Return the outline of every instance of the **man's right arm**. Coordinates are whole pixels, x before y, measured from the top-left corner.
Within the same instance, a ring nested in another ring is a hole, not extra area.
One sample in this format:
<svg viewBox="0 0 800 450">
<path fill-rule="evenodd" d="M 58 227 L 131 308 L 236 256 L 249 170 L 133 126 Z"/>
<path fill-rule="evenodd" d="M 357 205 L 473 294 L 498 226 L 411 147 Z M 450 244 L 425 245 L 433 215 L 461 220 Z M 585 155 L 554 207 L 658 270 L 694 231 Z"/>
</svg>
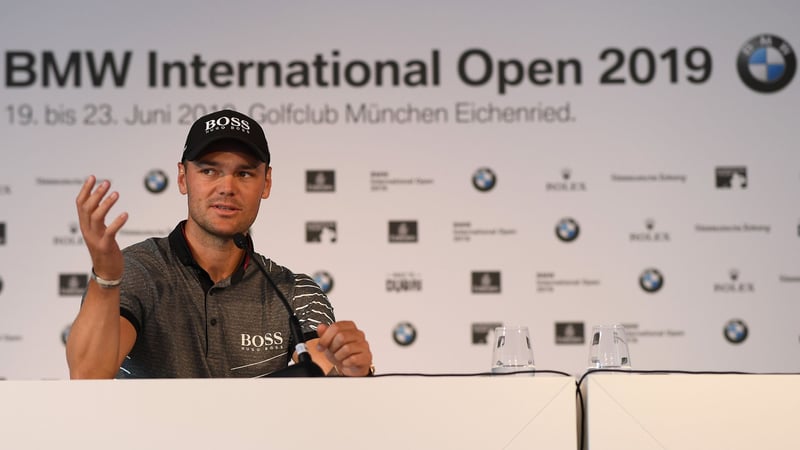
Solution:
<svg viewBox="0 0 800 450">
<path fill-rule="evenodd" d="M 71 379 L 110 379 L 116 376 L 122 363 L 134 345 L 137 336 L 135 328 L 128 320 L 120 316 L 120 306 L 119 287 L 111 288 L 102 288 L 96 282 L 91 281 L 79 313 L 71 328 L 66 350 Z"/>
<path fill-rule="evenodd" d="M 136 331 L 130 322 L 120 316 L 120 285 L 101 285 L 94 278 L 89 285 L 78 315 L 71 329 L 67 344 L 67 359 L 71 378 L 114 378 L 123 360 L 131 350 L 136 339 Z M 91 175 L 84 183 L 76 199 L 76 203 L 81 232 L 92 260 L 93 270 L 97 277 L 107 280 L 117 280 L 121 278 L 124 270 L 124 260 L 116 238 L 117 233 L 127 220 L 127 213 L 122 213 L 106 225 L 106 216 L 119 197 L 118 193 L 110 192 L 110 182 L 106 180 L 96 185 L 97 178 Z"/>
</svg>

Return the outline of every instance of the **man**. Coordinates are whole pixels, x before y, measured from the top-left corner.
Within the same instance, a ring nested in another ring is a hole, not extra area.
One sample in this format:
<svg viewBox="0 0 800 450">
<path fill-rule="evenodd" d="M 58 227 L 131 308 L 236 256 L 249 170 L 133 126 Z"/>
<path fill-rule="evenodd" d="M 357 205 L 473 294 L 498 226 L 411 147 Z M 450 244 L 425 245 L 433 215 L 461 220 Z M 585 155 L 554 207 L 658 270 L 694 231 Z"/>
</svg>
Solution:
<svg viewBox="0 0 800 450">
<path fill-rule="evenodd" d="M 92 277 L 67 343 L 67 358 L 71 378 L 156 377 L 261 377 L 286 367 L 294 355 L 288 315 L 275 288 L 284 293 L 300 322 L 312 360 L 330 375 L 363 376 L 372 374 L 372 354 L 363 332 L 350 321 L 335 322 L 328 299 L 307 275 L 297 275 L 257 254 L 275 284 L 274 288 L 245 250 L 236 247 L 232 236 L 247 233 L 256 218 L 261 200 L 269 197 L 272 183 L 269 148 L 262 128 L 253 118 L 225 109 L 200 118 L 191 126 L 178 170 L 179 191 L 188 197 L 188 218 L 180 223 L 168 237 L 147 239 L 121 251 L 115 237 L 129 217 L 124 212 L 107 224 L 106 216 L 120 195 L 110 191 L 110 182 L 87 178 L 76 199 L 81 232 L 93 262 Z M 252 251 L 252 242 L 247 235 L 247 244 Z"/>
</svg>

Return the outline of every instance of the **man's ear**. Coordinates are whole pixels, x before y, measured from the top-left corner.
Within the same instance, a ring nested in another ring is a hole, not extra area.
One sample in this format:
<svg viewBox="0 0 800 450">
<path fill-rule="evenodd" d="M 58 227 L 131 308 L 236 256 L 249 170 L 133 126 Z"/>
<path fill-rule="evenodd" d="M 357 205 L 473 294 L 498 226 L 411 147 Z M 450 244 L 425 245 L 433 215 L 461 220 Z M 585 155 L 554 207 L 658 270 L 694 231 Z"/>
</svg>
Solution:
<svg viewBox="0 0 800 450">
<path fill-rule="evenodd" d="M 266 199 L 269 197 L 271 189 L 272 181 L 272 168 L 268 166 L 266 171 L 265 178 L 265 187 L 262 193 L 262 199 Z"/>
<path fill-rule="evenodd" d="M 177 167 L 178 165 L 178 186 L 181 194 L 187 195 L 186 176 L 186 167 L 184 163 L 178 162 Z"/>
</svg>

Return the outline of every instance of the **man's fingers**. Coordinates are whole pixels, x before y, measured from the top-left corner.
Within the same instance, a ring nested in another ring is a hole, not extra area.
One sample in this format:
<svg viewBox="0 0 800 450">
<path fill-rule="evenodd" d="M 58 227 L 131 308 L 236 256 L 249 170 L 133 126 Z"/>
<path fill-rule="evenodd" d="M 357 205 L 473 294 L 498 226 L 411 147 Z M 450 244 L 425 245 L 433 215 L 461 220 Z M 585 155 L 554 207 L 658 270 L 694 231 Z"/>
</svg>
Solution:
<svg viewBox="0 0 800 450">
<path fill-rule="evenodd" d="M 115 239 L 118 232 L 127 221 L 129 216 L 128 216 L 127 212 L 123 212 L 114 219 L 108 226 L 105 234 L 107 238 Z"/>
<path fill-rule="evenodd" d="M 364 332 L 357 328 L 354 322 L 348 321 L 334 323 L 328 326 L 319 325 L 317 331 L 319 337 L 317 347 L 318 351 L 324 351 L 327 358 L 341 370 L 344 375 L 351 376 L 362 376 L 367 370 L 372 361 L 372 354 L 365 336 Z"/>
<path fill-rule="evenodd" d="M 344 365 L 357 365 L 363 358 L 362 357 L 367 354 L 368 348 L 365 342 L 361 343 L 348 343 L 339 348 L 333 355 L 337 361 L 341 362 Z M 370 361 L 363 361 L 368 364 Z"/>
<path fill-rule="evenodd" d="M 321 336 L 318 344 L 320 348 L 329 350 L 332 353 L 336 353 L 346 344 L 354 342 L 365 341 L 365 336 L 363 332 L 356 328 L 354 324 L 351 327 L 352 321 L 350 324 L 337 322 L 328 327 Z"/>
<path fill-rule="evenodd" d="M 91 212 L 84 207 L 94 187 L 96 180 L 95 176 L 91 175 L 84 182 L 76 198 L 76 204 L 81 228 L 85 231 L 84 227 L 88 226 L 89 217 Z"/>
<path fill-rule="evenodd" d="M 364 376 L 369 370 L 369 368 L 372 363 L 372 355 L 365 343 L 364 351 L 359 351 L 345 356 L 343 352 L 339 363 L 340 371 L 346 376 Z M 341 355 L 336 354 L 337 360 Z"/>
<path fill-rule="evenodd" d="M 94 210 L 100 203 L 110 187 L 110 182 L 107 180 L 102 180 L 96 187 L 84 203 L 84 207 L 90 210 Z"/>
<path fill-rule="evenodd" d="M 318 344 L 318 348 L 322 350 L 327 349 L 331 344 L 333 340 L 339 332 L 338 322 L 332 324 L 328 326 L 320 325 L 317 330 L 319 338 Z"/>
<path fill-rule="evenodd" d="M 84 182 L 76 198 L 76 203 L 79 207 L 84 203 L 89 196 L 96 181 L 95 175 L 90 175 Z"/>
<path fill-rule="evenodd" d="M 109 182 L 105 180 L 95 187 L 94 191 L 87 195 L 84 191 L 87 187 L 91 188 L 91 182 L 94 177 L 90 177 L 82 188 L 77 200 L 78 206 L 79 217 L 81 224 L 81 228 L 84 233 L 95 229 L 95 227 L 103 225 L 104 215 L 98 223 L 97 214 L 98 206 L 104 198 L 110 186 Z"/>
<path fill-rule="evenodd" d="M 117 201 L 120 195 L 116 192 L 111 192 L 108 196 L 103 199 L 95 208 L 91 215 L 92 228 L 98 227 L 97 230 L 104 226 L 106 217 L 109 211 Z"/>
</svg>

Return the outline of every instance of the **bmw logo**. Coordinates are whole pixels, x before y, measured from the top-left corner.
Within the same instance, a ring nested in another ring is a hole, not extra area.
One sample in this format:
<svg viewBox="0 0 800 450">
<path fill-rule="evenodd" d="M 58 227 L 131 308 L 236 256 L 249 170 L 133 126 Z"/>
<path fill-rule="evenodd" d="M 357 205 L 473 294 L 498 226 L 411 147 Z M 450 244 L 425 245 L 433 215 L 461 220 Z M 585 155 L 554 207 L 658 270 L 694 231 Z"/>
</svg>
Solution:
<svg viewBox="0 0 800 450">
<path fill-rule="evenodd" d="M 168 184 L 168 178 L 166 174 L 162 171 L 158 169 L 152 169 L 146 176 L 144 181 L 145 187 L 149 192 L 154 193 L 161 193 L 167 188 Z"/>
<path fill-rule="evenodd" d="M 580 230 L 578 223 L 572 218 L 562 218 L 557 224 L 555 229 L 556 235 L 561 241 L 566 242 L 570 242 L 574 241 L 578 237 Z"/>
<path fill-rule="evenodd" d="M 646 270 L 639 276 L 639 283 L 643 290 L 649 293 L 654 293 L 660 290 L 663 286 L 664 282 L 664 278 L 662 274 L 656 269 L 651 268 Z"/>
<path fill-rule="evenodd" d="M 334 282 L 332 277 L 328 272 L 324 271 L 319 271 L 313 274 L 313 278 L 315 282 L 325 294 L 330 293 L 334 285 Z"/>
<path fill-rule="evenodd" d="M 762 34 L 747 41 L 740 49 L 737 64 L 737 69 L 740 77 L 746 85 L 757 92 L 768 93 L 780 90 L 790 83 L 795 73 L 796 67 L 796 58 L 790 45 L 780 37 L 768 34 Z"/>
<path fill-rule="evenodd" d="M 474 187 L 478 190 L 482 192 L 486 192 L 494 188 L 497 182 L 497 178 L 494 172 L 490 169 L 485 167 L 479 169 L 473 174 L 472 181 Z"/>
<path fill-rule="evenodd" d="M 748 334 L 748 328 L 746 324 L 742 320 L 738 319 L 732 319 L 725 325 L 724 330 L 724 336 L 727 341 L 733 344 L 740 344 L 747 338 Z"/>
<path fill-rule="evenodd" d="M 412 344 L 416 339 L 417 335 L 416 329 L 410 323 L 406 322 L 401 323 L 397 324 L 393 331 L 393 338 L 396 343 L 401 346 L 408 346 Z"/>
</svg>

